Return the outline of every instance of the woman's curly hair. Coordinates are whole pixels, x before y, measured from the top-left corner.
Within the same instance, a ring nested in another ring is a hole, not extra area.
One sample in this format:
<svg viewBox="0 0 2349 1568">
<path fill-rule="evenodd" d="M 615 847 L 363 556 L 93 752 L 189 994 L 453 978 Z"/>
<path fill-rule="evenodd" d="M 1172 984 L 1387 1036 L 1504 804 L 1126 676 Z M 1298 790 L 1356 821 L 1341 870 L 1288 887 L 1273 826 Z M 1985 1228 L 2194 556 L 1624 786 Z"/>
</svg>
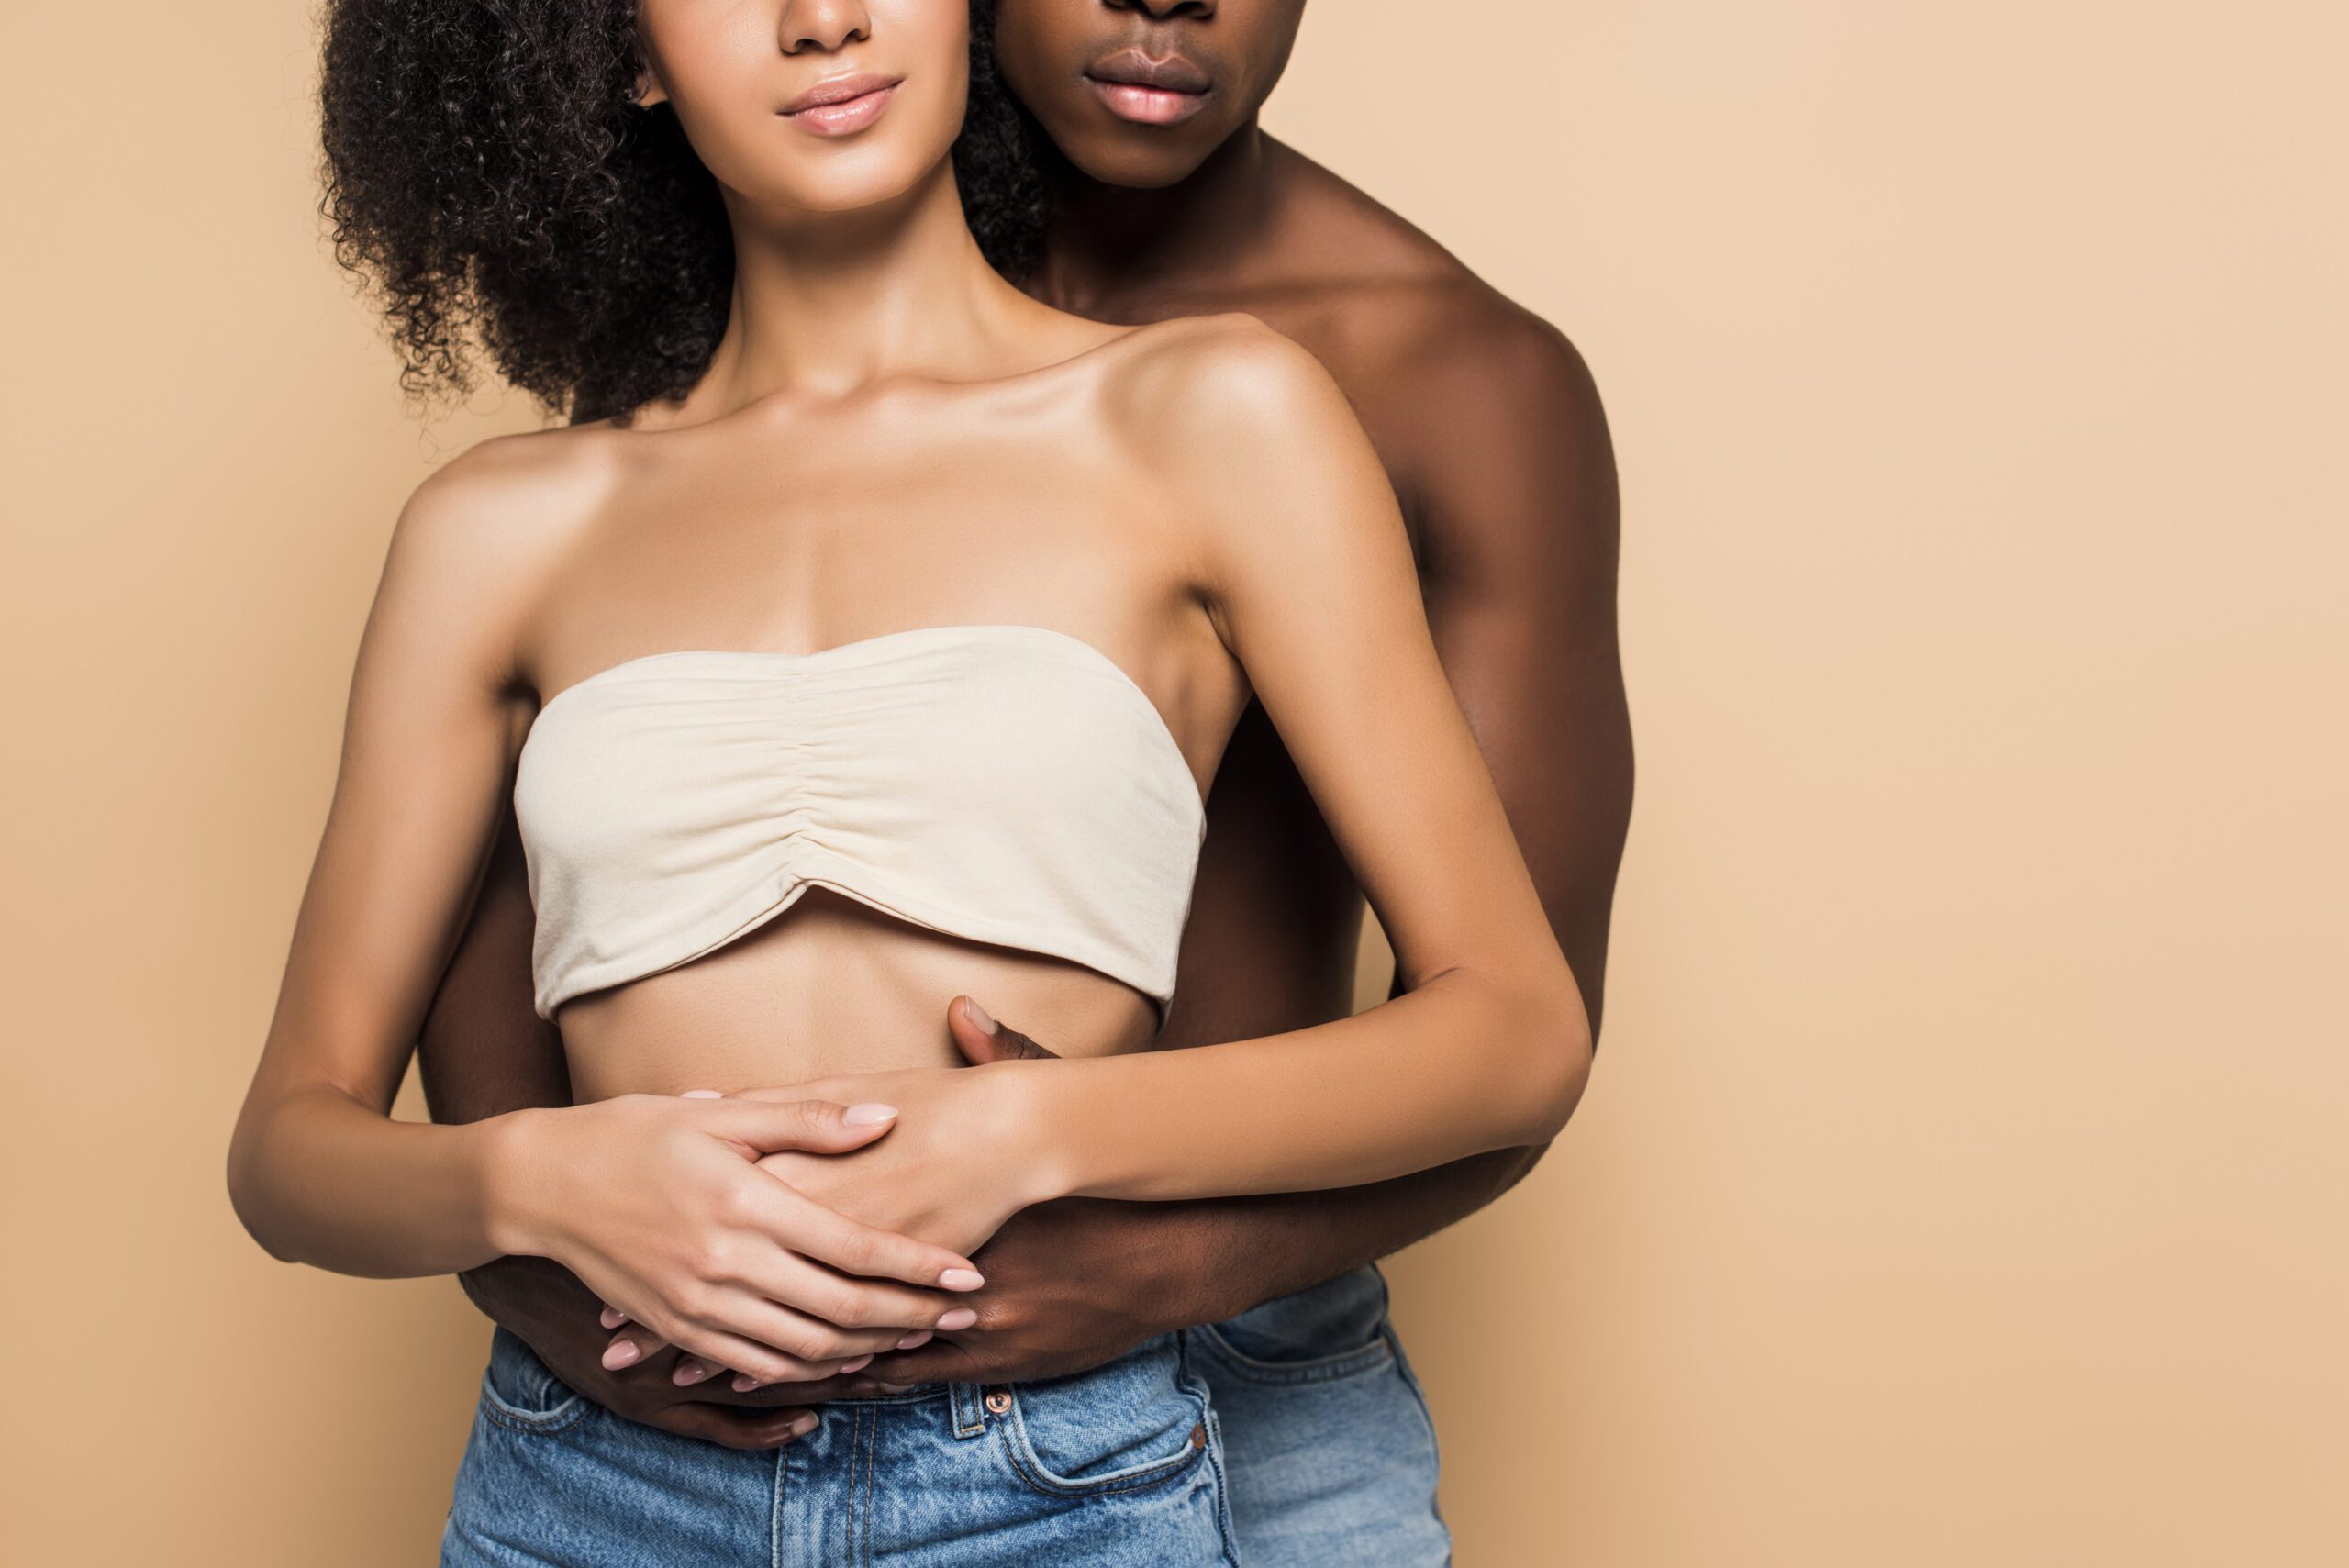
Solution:
<svg viewBox="0 0 2349 1568">
<path fill-rule="evenodd" d="M 626 97 L 640 71 L 634 0 L 328 0 L 321 87 L 324 211 L 339 261 L 377 285 L 402 363 L 401 384 L 416 399 L 470 392 L 478 351 L 510 383 L 573 420 L 627 413 L 653 399 L 683 395 L 705 370 L 728 321 L 734 255 L 718 189 L 666 107 L 639 108 Z M 993 47 L 995 0 L 972 0 L 970 105 L 952 158 L 968 220 L 988 261 L 1016 279 L 1036 262 L 1047 210 L 1046 187 L 1035 156 L 1041 132 L 996 76 Z"/>
</svg>

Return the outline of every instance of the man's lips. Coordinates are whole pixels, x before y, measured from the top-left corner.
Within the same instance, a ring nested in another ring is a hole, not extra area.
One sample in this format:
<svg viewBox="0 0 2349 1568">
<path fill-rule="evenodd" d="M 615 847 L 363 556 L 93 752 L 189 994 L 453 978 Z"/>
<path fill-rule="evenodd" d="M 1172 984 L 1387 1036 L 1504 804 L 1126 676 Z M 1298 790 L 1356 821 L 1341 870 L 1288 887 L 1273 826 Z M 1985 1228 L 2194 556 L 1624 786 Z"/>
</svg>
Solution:
<svg viewBox="0 0 2349 1568">
<path fill-rule="evenodd" d="M 1101 58 L 1085 70 L 1085 79 L 1114 115 L 1140 124 L 1166 125 L 1186 119 L 1201 109 L 1213 84 L 1210 77 L 1180 54 L 1156 61 L 1138 48 L 1129 47 Z"/>
<path fill-rule="evenodd" d="M 1213 85 L 1210 77 L 1179 53 L 1156 61 L 1140 48 L 1129 46 L 1100 58 L 1088 66 L 1085 74 L 1100 82 L 1116 84 L 1130 84 L 1189 94 L 1204 94 Z"/>
<path fill-rule="evenodd" d="M 865 128 L 882 116 L 903 78 L 863 72 L 834 78 L 819 83 L 777 111 L 796 127 L 823 136 L 843 136 Z"/>
</svg>

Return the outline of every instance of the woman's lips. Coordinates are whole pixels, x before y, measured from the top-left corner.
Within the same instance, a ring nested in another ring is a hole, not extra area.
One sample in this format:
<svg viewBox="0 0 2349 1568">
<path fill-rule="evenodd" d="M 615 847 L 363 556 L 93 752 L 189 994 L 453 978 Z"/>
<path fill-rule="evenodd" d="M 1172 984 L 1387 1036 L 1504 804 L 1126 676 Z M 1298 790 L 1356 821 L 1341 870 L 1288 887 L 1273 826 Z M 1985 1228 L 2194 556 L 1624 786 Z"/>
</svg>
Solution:
<svg viewBox="0 0 2349 1568">
<path fill-rule="evenodd" d="M 1188 118 L 1202 109 L 1212 83 L 1204 72 L 1180 55 L 1154 61 L 1137 48 L 1124 49 L 1095 61 L 1085 72 L 1085 80 L 1112 113 L 1133 123 L 1169 126 Z"/>
<path fill-rule="evenodd" d="M 878 119 L 886 109 L 901 79 L 864 73 L 822 82 L 781 109 L 781 116 L 797 128 L 820 136 L 841 137 L 862 130 Z"/>
</svg>

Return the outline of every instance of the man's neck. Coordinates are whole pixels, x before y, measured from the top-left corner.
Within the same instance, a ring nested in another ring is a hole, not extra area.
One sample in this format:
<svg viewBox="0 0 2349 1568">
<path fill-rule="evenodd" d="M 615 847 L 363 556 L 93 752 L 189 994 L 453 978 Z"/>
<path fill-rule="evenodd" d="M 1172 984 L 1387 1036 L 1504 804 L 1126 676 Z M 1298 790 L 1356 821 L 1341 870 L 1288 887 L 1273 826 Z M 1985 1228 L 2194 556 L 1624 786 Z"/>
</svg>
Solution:
<svg viewBox="0 0 2349 1568">
<path fill-rule="evenodd" d="M 1187 178 L 1171 186 L 1146 190 L 1115 186 L 1094 180 L 1053 155 L 1054 210 L 1043 258 L 1028 286 L 1039 298 L 1076 314 L 1118 320 L 1120 303 L 1158 292 L 1199 292 L 1230 286 L 1250 272 L 1272 240 L 1284 183 L 1277 170 L 1286 150 L 1252 123 L 1234 133 Z"/>
</svg>

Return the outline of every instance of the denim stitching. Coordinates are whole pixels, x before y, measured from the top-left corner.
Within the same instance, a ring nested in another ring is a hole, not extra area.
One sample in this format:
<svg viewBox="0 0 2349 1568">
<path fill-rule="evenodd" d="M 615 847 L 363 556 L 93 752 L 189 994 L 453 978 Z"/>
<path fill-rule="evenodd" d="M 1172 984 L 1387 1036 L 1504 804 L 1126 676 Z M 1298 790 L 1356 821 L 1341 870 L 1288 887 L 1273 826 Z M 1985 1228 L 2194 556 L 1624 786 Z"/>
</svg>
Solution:
<svg viewBox="0 0 2349 1568">
<path fill-rule="evenodd" d="M 1398 1373 L 1412 1395 L 1425 1429 L 1431 1451 L 1440 1453 L 1440 1445 L 1430 1407 L 1422 1388 L 1401 1347 L 1398 1335 L 1389 1323 L 1382 1330 L 1393 1348 Z"/>
<path fill-rule="evenodd" d="M 516 1431 L 530 1435 L 555 1435 L 577 1426 L 596 1407 L 584 1396 L 573 1391 L 569 1399 L 547 1410 L 528 1410 L 507 1404 L 496 1392 L 486 1369 L 482 1377 L 480 1412 L 495 1423 Z M 541 1402 L 546 1396 L 546 1385 L 541 1383 L 540 1396 Z"/>
<path fill-rule="evenodd" d="M 950 1385 L 950 1404 L 954 1422 L 954 1435 L 959 1439 L 967 1439 L 985 1435 L 986 1421 L 977 1385 L 965 1383 L 957 1383 Z"/>
<path fill-rule="evenodd" d="M 1214 1495 L 1213 1499 L 1226 1568 L 1241 1568 L 1236 1528 L 1229 1507 L 1229 1481 L 1224 1461 L 1219 1416 L 1213 1404 L 1210 1386 L 1192 1370 L 1189 1329 L 1175 1329 L 1178 1381 L 1188 1390 L 1194 1391 L 1206 1410 L 1201 1421 L 1208 1437 L 1205 1446 Z"/>
<path fill-rule="evenodd" d="M 1253 1358 L 1238 1350 L 1211 1325 L 1198 1325 L 1211 1351 L 1229 1362 L 1236 1372 L 1255 1381 L 1271 1384 L 1295 1384 L 1336 1380 L 1375 1369 L 1393 1358 L 1393 1347 L 1385 1335 L 1385 1320 L 1383 1317 L 1380 1337 L 1362 1347 L 1305 1361 L 1275 1362 Z"/>
<path fill-rule="evenodd" d="M 770 1568 L 783 1568 L 782 1549 L 784 1535 L 784 1505 L 790 1450 L 786 1447 L 776 1450 L 774 1485 L 772 1488 L 770 1529 Z"/>
<path fill-rule="evenodd" d="M 1235 1525 L 1229 1507 L 1229 1482 L 1224 1463 L 1219 1415 L 1210 1406 L 1207 1421 L 1209 1436 L 1208 1450 L 1213 1480 L 1215 1509 L 1227 1568 L 1240 1568 L 1239 1550 Z"/>
<path fill-rule="evenodd" d="M 1007 1422 L 997 1427 L 1008 1461 L 1023 1481 L 1050 1496 L 1069 1497 L 1109 1496 L 1157 1487 L 1181 1475 L 1185 1467 L 1195 1467 L 1208 1453 L 1205 1446 L 1186 1444 L 1185 1451 L 1155 1463 L 1153 1468 L 1119 1476 L 1115 1482 L 1074 1485 L 1044 1475 L 1021 1456 L 1024 1444 L 1013 1441 Z"/>
<path fill-rule="evenodd" d="M 1430 1444 L 1431 1473 L 1436 1486 L 1430 1498 L 1430 1509 L 1447 1541 L 1444 1563 L 1448 1566 L 1453 1560 L 1451 1532 L 1441 1510 L 1442 1448 L 1424 1392 L 1396 1332 L 1390 1323 L 1385 1330 L 1394 1341 L 1397 1372 L 1413 1397 Z"/>
<path fill-rule="evenodd" d="M 864 1468 L 864 1482 L 861 1507 L 852 1501 L 857 1516 L 860 1556 L 868 1568 L 874 1558 L 873 1527 L 874 1519 L 872 1504 L 874 1471 L 876 1460 L 882 1413 L 876 1408 L 868 1408 L 871 1424 L 869 1429 L 862 1430 Z"/>
<path fill-rule="evenodd" d="M 1140 1469 L 1094 1482 L 1068 1482 L 1044 1474 L 1020 1418 L 1021 1407 L 1017 1385 L 1007 1387 L 1012 1400 L 1008 1412 L 996 1422 L 1007 1455 L 1016 1473 L 1039 1490 L 1054 1496 L 1108 1496 L 1162 1485 L 1203 1458 L 1214 1444 L 1212 1429 L 1208 1445 L 1187 1444 L 1185 1451 Z M 1205 1427 L 1212 1412 L 1205 1392 L 1189 1374 L 1182 1331 L 1175 1332 L 1178 1389 L 1198 1411 L 1194 1425 Z M 1019 1429 L 1016 1441 L 1013 1428 Z"/>
</svg>

